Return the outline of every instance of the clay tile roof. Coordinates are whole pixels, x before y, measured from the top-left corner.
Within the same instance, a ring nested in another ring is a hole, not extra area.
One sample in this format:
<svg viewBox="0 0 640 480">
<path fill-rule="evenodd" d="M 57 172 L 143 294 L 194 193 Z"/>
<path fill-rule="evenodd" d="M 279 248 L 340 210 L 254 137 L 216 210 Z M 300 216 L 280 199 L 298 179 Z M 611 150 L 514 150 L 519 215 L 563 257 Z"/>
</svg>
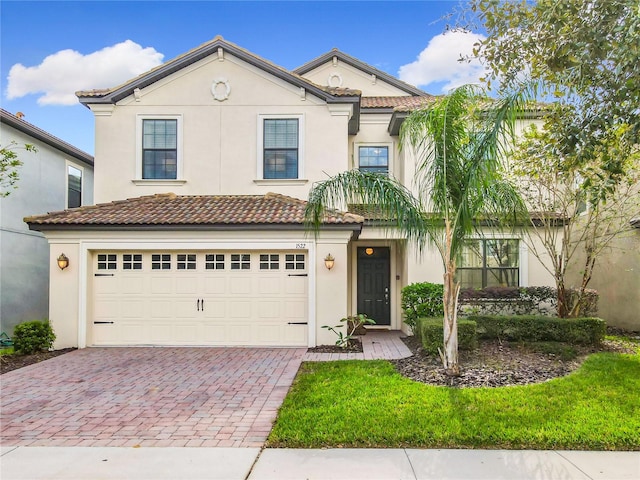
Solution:
<svg viewBox="0 0 640 480">
<path fill-rule="evenodd" d="M 60 227 L 117 226 L 133 228 L 147 226 L 192 226 L 303 225 L 306 201 L 274 193 L 259 195 L 179 196 L 172 193 L 167 193 L 135 198 L 28 217 L 23 220 L 33 229 Z M 357 215 L 335 211 L 330 211 L 322 222 L 326 225 L 348 225 L 357 226 L 363 223 L 364 219 Z"/>
<path fill-rule="evenodd" d="M 409 109 L 418 108 L 427 105 L 433 101 L 436 97 L 429 95 L 422 96 L 392 96 L 370 97 L 361 97 L 361 109 L 372 108 L 388 108 Z"/>
</svg>

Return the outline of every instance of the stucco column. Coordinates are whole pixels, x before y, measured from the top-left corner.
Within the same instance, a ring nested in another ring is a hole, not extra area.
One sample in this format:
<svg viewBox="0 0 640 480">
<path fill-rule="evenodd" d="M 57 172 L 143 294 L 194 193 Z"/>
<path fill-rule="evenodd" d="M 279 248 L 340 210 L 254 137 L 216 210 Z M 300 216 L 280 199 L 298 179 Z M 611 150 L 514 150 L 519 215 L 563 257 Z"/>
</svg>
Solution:
<svg viewBox="0 0 640 480">
<path fill-rule="evenodd" d="M 340 320 L 348 315 L 348 289 L 349 273 L 348 265 L 349 259 L 347 246 L 348 240 L 343 232 L 342 238 L 322 238 L 317 242 L 316 255 L 316 345 L 334 344 L 337 338 L 335 334 L 321 327 L 325 325 L 334 326 L 341 324 Z M 324 260 L 329 253 L 334 259 L 334 266 L 330 271 L 326 268 Z"/>
<path fill-rule="evenodd" d="M 78 347 L 78 318 L 79 314 L 78 307 L 80 271 L 79 243 L 50 243 L 50 278 L 49 319 L 56 335 L 54 346 L 55 349 Z M 63 270 L 58 267 L 57 258 L 63 252 L 69 259 L 69 266 Z"/>
</svg>

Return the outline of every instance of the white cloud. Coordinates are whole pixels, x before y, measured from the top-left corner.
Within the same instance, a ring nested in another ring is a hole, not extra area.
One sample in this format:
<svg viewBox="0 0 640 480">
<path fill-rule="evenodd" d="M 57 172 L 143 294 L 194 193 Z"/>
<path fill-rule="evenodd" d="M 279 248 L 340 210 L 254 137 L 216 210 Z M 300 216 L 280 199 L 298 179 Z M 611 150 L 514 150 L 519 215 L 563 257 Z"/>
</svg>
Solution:
<svg viewBox="0 0 640 480">
<path fill-rule="evenodd" d="M 21 64 L 13 65 L 8 75 L 7 94 L 8 100 L 32 94 L 43 94 L 37 99 L 39 105 L 74 105 L 78 103 L 75 91 L 114 87 L 162 63 L 163 55 L 151 47 L 144 48 L 129 39 L 120 43 L 86 55 L 70 49 L 60 51 L 48 56 L 38 66 L 26 67 Z"/>
<path fill-rule="evenodd" d="M 483 76 L 484 69 L 477 60 L 470 62 L 459 62 L 460 57 L 471 54 L 474 43 L 487 37 L 476 33 L 467 33 L 460 31 L 450 31 L 432 38 L 427 46 L 419 55 L 416 61 L 399 67 L 399 78 L 404 81 L 413 85 L 426 87 L 431 84 L 445 82 L 441 90 L 445 93 L 458 86 L 470 83 L 479 83 L 479 78 Z"/>
</svg>

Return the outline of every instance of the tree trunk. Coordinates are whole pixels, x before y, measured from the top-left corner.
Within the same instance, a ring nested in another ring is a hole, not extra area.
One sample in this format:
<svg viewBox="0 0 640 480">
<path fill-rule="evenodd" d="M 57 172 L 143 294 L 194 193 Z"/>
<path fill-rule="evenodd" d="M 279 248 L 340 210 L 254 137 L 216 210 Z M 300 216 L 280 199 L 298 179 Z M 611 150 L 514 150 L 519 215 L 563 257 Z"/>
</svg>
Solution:
<svg viewBox="0 0 640 480">
<path fill-rule="evenodd" d="M 446 258 L 444 278 L 444 289 L 443 293 L 444 315 L 443 327 L 444 339 L 444 352 L 439 352 L 447 375 L 454 376 L 460 376 L 458 357 L 457 309 L 460 286 L 455 280 L 455 275 L 456 271 L 455 260 L 452 256 L 451 247 L 452 241 L 450 227 L 448 221 L 445 228 L 446 242 Z"/>
</svg>

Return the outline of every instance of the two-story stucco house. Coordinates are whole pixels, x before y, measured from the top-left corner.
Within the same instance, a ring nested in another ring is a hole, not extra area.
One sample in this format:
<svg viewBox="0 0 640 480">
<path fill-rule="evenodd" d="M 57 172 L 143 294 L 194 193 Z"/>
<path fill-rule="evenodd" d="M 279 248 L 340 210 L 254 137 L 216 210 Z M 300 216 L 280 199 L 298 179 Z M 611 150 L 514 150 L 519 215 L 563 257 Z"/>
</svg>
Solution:
<svg viewBox="0 0 640 480">
<path fill-rule="evenodd" d="M 47 241 L 43 234 L 29 229 L 23 221 L 25 216 L 48 211 L 53 211 L 93 204 L 93 157 L 30 123 L 20 116 L 0 109 L 0 144 L 5 148 L 13 148 L 22 162 L 16 189 L 8 189 L 9 195 L 0 199 L 0 331 L 11 335 L 15 325 L 23 321 L 49 318 L 49 249 Z M 36 152 L 29 152 L 23 149 L 26 143 L 36 146 Z"/>
<path fill-rule="evenodd" d="M 398 130 L 408 111 L 425 103 L 432 96 L 335 49 L 293 71 L 288 71 L 218 37 L 116 88 L 77 93 L 80 101 L 94 112 L 96 125 L 95 206 L 28 218 L 30 229 L 44 232 L 50 243 L 51 265 L 62 251 L 71 261 L 64 271 L 52 266 L 50 317 L 58 336 L 56 347 L 103 345 L 189 345 L 310 346 L 334 343 L 333 334 L 322 328 L 350 314 L 366 313 L 377 321 L 377 328 L 403 329 L 400 301 L 400 288 L 415 281 L 442 281 L 442 265 L 434 251 L 419 258 L 403 239 L 376 227 L 357 214 L 336 212 L 326 217 L 318 238 L 306 232 L 303 220 L 304 202 L 313 183 L 348 169 L 360 168 L 392 175 L 410 185 L 414 172 L 413 161 L 398 149 Z M 518 285 L 552 284 L 552 280 L 517 237 L 495 235 L 481 242 L 482 256 L 468 255 L 466 283 L 480 286 L 498 281 Z M 499 263 L 492 253 L 497 250 L 504 254 Z"/>
</svg>

